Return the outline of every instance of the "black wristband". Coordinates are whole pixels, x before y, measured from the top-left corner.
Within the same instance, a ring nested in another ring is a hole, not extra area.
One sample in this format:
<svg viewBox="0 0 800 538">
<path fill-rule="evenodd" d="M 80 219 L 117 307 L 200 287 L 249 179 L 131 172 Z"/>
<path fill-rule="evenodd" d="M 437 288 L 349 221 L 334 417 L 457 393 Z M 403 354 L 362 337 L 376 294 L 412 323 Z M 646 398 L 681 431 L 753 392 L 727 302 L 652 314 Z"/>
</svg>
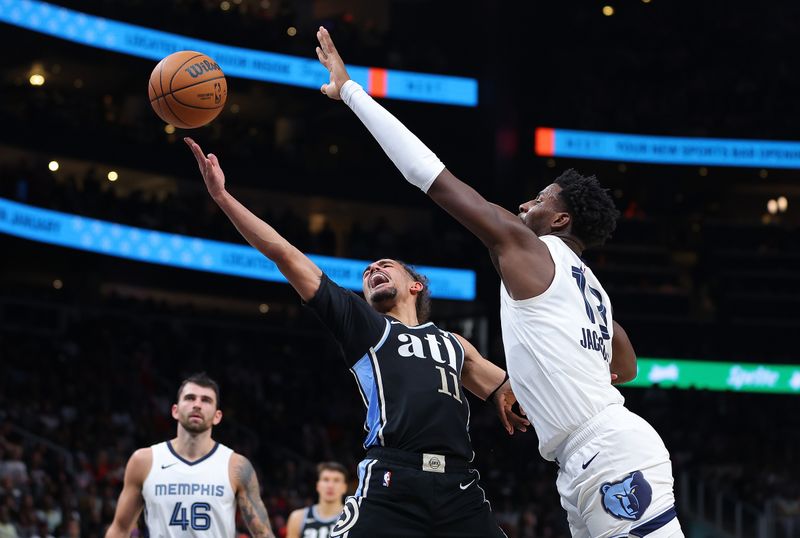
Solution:
<svg viewBox="0 0 800 538">
<path fill-rule="evenodd" d="M 509 379 L 509 374 L 506 372 L 503 380 L 490 394 L 486 399 L 488 401 L 492 399 L 497 392 Z"/>
</svg>

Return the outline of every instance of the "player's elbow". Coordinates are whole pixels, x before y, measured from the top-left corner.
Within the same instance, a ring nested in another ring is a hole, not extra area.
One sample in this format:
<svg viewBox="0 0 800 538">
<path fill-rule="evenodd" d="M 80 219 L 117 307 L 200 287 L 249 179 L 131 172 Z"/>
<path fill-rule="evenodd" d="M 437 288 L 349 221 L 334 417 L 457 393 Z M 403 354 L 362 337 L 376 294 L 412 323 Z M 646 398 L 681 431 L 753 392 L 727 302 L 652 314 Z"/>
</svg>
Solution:
<svg viewBox="0 0 800 538">
<path fill-rule="evenodd" d="M 621 364 L 612 364 L 612 371 L 617 377 L 614 382 L 617 384 L 627 383 L 637 378 L 638 370 L 636 358 L 634 355 L 633 357 Z"/>
</svg>

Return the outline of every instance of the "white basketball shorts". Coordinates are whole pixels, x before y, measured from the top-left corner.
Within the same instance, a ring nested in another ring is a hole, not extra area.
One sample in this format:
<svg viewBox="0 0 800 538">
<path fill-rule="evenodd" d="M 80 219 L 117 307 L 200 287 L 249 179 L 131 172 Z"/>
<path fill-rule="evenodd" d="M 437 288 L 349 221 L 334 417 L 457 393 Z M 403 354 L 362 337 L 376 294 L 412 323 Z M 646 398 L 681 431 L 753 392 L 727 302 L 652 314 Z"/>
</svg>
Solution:
<svg viewBox="0 0 800 538">
<path fill-rule="evenodd" d="M 563 507 L 567 512 L 572 538 L 619 538 L 623 537 L 674 538 L 683 537 L 675 507 L 671 461 L 663 441 L 650 424 L 621 405 L 611 405 L 569 436 L 557 459 L 559 466 L 557 485 Z"/>
</svg>

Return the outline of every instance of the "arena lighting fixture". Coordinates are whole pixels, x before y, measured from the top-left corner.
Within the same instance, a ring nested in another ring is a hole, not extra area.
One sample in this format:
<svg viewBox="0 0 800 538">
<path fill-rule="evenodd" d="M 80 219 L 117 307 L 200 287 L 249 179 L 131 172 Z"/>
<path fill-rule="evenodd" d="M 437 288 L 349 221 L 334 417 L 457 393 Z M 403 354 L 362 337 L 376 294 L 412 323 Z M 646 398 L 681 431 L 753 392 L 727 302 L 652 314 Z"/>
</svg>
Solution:
<svg viewBox="0 0 800 538">
<path fill-rule="evenodd" d="M 0 198 L 0 233 L 48 244 L 147 263 L 274 282 L 287 282 L 276 265 L 250 246 L 162 232 L 40 208 Z M 432 298 L 472 301 L 476 298 L 476 273 L 472 270 L 418 265 L 417 269 L 429 278 Z M 372 261 L 308 254 L 310 258 L 333 280 L 347 289 L 362 291 L 362 271 Z"/>
<path fill-rule="evenodd" d="M 287 30 L 287 35 L 291 37 L 293 37 L 297 34 L 297 30 L 294 26 L 290 26 Z"/>
<path fill-rule="evenodd" d="M 49 170 L 54 172 L 58 170 L 59 168 L 59 164 L 57 161 L 53 160 L 49 162 L 48 166 Z"/>
<path fill-rule="evenodd" d="M 777 207 L 778 211 L 782 213 L 787 211 L 788 205 L 788 201 L 786 197 L 785 196 L 781 196 L 776 200 L 777 204 Z"/>
<path fill-rule="evenodd" d="M 615 11 L 613 7 L 609 5 L 605 5 L 602 9 L 603 14 L 608 17 L 613 16 Z"/>
<path fill-rule="evenodd" d="M 130 24 L 73 10 L 38 0 L 0 0 L 0 22 L 83 45 L 152 60 L 158 62 L 170 53 L 182 50 L 198 50 L 214 58 L 228 76 L 308 88 L 317 91 L 329 78 L 328 72 L 319 62 L 311 49 L 308 55 L 301 57 L 227 45 Z M 348 65 L 349 75 L 373 96 L 402 100 L 471 107 L 478 106 L 478 80 L 473 78 L 415 72 L 354 65 Z"/>
<path fill-rule="evenodd" d="M 172 124 L 166 124 L 164 128 L 165 133 L 168 134 L 174 134 L 176 129 Z"/>
<path fill-rule="evenodd" d="M 52 285 L 54 289 L 58 290 L 62 289 L 63 285 L 63 284 L 62 280 L 58 279 L 54 279 L 56 280 L 53 280 Z"/>
<path fill-rule="evenodd" d="M 227 11 L 229 10 L 231 6 L 229 2 L 227 0 L 223 0 L 220 4 L 220 9 L 223 11 Z"/>
<path fill-rule="evenodd" d="M 270 308 L 268 304 L 264 303 L 263 303 L 259 305 L 259 312 L 262 314 L 266 314 L 269 312 Z"/>
<path fill-rule="evenodd" d="M 29 83 L 33 86 L 42 86 L 45 82 L 45 77 L 41 74 L 35 73 L 37 74 L 32 74 L 29 79 Z"/>
<path fill-rule="evenodd" d="M 778 202 L 774 199 L 770 199 L 767 203 L 767 210 L 770 215 L 775 215 L 778 211 Z"/>
<path fill-rule="evenodd" d="M 116 181 L 119 177 L 118 173 L 116 171 L 112 170 L 113 171 L 109 171 L 107 175 L 107 179 L 112 182 Z"/>
</svg>

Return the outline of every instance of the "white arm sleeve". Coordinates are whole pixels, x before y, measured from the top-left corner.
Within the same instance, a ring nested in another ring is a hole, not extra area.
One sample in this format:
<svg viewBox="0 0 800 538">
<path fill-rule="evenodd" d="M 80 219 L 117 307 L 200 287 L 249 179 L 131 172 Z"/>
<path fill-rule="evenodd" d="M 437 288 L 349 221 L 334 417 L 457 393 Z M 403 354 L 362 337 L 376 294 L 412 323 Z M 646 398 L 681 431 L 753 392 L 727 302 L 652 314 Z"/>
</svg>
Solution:
<svg viewBox="0 0 800 538">
<path fill-rule="evenodd" d="M 435 154 L 395 117 L 369 96 L 360 85 L 349 79 L 341 88 L 340 93 L 342 99 L 364 124 L 408 182 L 427 192 L 431 185 L 445 167 Z"/>
</svg>

